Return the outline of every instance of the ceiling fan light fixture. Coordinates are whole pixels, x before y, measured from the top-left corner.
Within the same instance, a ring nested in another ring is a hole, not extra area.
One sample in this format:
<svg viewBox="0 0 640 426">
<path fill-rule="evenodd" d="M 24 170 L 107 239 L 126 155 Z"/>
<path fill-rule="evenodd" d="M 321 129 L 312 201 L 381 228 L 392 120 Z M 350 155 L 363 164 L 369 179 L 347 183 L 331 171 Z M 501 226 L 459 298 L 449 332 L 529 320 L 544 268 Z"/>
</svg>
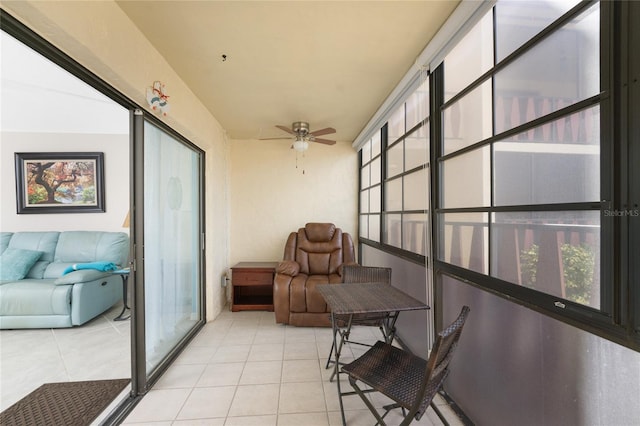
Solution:
<svg viewBox="0 0 640 426">
<path fill-rule="evenodd" d="M 291 126 L 291 128 L 294 133 L 303 137 L 307 135 L 309 132 L 309 123 L 300 121 L 298 122 L 293 122 Z"/>
<path fill-rule="evenodd" d="M 309 145 L 307 141 L 302 138 L 298 137 L 297 137 L 293 144 L 293 149 L 294 149 L 299 152 L 303 152 L 307 150 Z"/>
</svg>

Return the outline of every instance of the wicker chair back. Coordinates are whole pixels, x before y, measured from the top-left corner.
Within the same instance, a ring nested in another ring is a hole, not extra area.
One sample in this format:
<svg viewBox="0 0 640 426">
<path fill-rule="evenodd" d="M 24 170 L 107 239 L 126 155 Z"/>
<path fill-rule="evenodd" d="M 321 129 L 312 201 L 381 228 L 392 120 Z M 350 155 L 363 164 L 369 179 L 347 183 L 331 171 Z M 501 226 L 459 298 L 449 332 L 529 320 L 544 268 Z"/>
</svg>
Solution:
<svg viewBox="0 0 640 426">
<path fill-rule="evenodd" d="M 360 357 L 354 361 L 342 367 L 342 372 L 348 375 L 350 384 L 362 399 L 381 425 L 385 425 L 384 418 L 392 409 L 402 408 L 403 420 L 401 426 L 409 425 L 414 419 L 419 420 L 430 405 L 443 422 L 447 424 L 445 418 L 434 403 L 433 399 L 442 386 L 449 373 L 449 364 L 457 347 L 462 330 L 471 309 L 465 305 L 456 320 L 448 327 L 438 334 L 428 360 L 422 358 L 384 342 L 378 342 Z M 386 406 L 384 414 L 380 415 L 365 393 L 378 391 L 391 399 L 395 402 Z M 366 390 L 359 386 L 358 382 L 365 384 Z"/>
</svg>

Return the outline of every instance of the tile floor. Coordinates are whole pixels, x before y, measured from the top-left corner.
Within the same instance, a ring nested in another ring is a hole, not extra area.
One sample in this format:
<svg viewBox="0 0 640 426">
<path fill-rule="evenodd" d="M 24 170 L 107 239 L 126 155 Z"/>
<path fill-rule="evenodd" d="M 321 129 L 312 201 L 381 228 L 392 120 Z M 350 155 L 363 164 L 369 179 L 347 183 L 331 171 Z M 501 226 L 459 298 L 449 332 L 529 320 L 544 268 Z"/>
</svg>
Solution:
<svg viewBox="0 0 640 426">
<path fill-rule="evenodd" d="M 217 426 L 288 425 L 296 426 L 341 425 L 336 383 L 328 381 L 331 371 L 324 368 L 332 338 L 330 329 L 282 326 L 275 324 L 274 314 L 269 312 L 232 312 L 225 311 L 215 321 L 208 323 L 125 420 L 124 424 L 132 426 L 203 425 Z M 130 377 L 129 321 L 114 322 L 113 318 L 120 312 L 121 306 L 117 306 L 81 327 L 68 329 L 24 330 L 0 330 L 0 412 L 43 384 L 53 382 Z M 358 396 L 349 396 L 344 399 L 348 426 L 371 425 L 376 422 Z M 353 330 L 360 340 L 378 340 L 378 331 L 363 327 Z M 463 424 L 438 396 L 438 403 L 452 425 Z M 433 411 L 429 410 L 417 425 L 441 425 Z M 346 361 L 366 349 L 356 346 L 344 349 L 343 356 Z M 377 395 L 373 400 L 379 408 L 387 402 Z M 390 425 L 400 423 L 393 413 L 387 417 Z M 344 388 L 349 388 L 348 382 L 343 382 Z"/>
<path fill-rule="evenodd" d="M 222 312 L 216 320 L 207 324 L 125 420 L 123 424 L 131 426 L 205 425 L 216 426 L 288 425 L 295 426 L 332 426 L 341 424 L 336 382 L 329 382 L 330 371 L 324 368 L 332 339 L 331 330 L 327 328 L 292 327 L 275 324 L 274 314 L 269 312 L 233 312 Z M 358 396 L 349 396 L 344 399 L 347 422 L 350 426 L 373 425 L 375 420 Z M 462 425 L 460 421 L 439 396 L 437 402 L 452 425 Z M 430 408 L 417 425 L 437 425 L 442 424 Z M 353 331 L 362 339 L 377 340 L 378 336 L 369 328 L 363 327 Z M 374 404 L 379 407 L 387 403 L 379 396 L 373 396 Z M 398 415 L 390 414 L 387 418 L 390 424 L 399 424 Z M 348 349 L 352 358 L 360 349 Z M 348 383 L 343 379 L 343 385 L 348 388 Z"/>
<path fill-rule="evenodd" d="M 45 383 L 131 377 L 129 321 L 112 321 L 120 312 L 123 305 L 119 304 L 80 327 L 60 329 L 44 329 L 0 330 L 0 411 L 4 410 L 40 386 Z"/>
</svg>

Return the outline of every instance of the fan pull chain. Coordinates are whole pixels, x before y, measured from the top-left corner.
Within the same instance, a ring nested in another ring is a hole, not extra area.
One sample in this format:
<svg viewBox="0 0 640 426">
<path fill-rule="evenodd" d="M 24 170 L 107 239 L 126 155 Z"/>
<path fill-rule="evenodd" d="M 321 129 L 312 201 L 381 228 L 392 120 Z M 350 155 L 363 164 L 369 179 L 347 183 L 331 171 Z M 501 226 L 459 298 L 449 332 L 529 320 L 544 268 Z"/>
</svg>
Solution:
<svg viewBox="0 0 640 426">
<path fill-rule="evenodd" d="M 302 172 L 303 176 L 305 174 L 304 165 L 304 150 L 302 153 L 302 161 L 301 159 L 302 167 Z M 296 169 L 298 169 L 298 153 L 296 150 Z"/>
</svg>

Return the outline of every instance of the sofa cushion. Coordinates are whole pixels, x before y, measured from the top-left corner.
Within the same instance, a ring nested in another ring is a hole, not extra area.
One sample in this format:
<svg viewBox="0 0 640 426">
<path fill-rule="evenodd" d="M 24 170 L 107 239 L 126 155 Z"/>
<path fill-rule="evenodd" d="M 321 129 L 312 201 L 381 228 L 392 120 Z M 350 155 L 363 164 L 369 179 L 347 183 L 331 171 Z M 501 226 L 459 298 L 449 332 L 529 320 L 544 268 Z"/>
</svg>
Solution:
<svg viewBox="0 0 640 426">
<path fill-rule="evenodd" d="M 59 234 L 59 232 L 15 232 L 12 236 L 7 247 L 22 249 L 34 250 L 42 252 L 42 255 L 32 268 L 27 273 L 26 278 L 32 278 L 39 279 L 43 278 L 46 267 L 53 261 Z"/>
<path fill-rule="evenodd" d="M 2 254 L 6 248 L 7 248 L 13 234 L 14 233 L 8 232 L 0 232 L 0 254 Z"/>
<path fill-rule="evenodd" d="M 71 291 L 73 286 L 69 285 L 54 285 L 53 280 L 41 279 L 27 279 L 18 282 L 8 283 L 0 286 L 0 311 L 3 316 L 44 315 L 69 315 L 71 310 Z"/>
<path fill-rule="evenodd" d="M 129 246 L 128 234 L 120 232 L 82 231 L 65 231 L 60 234 L 54 260 L 47 268 L 44 274 L 44 278 L 58 278 L 63 275 L 66 268 L 74 264 L 96 262 L 111 262 L 119 266 L 123 266 L 126 262 Z"/>
<path fill-rule="evenodd" d="M 41 257 L 42 252 L 38 251 L 8 247 L 0 256 L 0 280 L 20 280 L 24 278 L 36 262 Z"/>
</svg>

